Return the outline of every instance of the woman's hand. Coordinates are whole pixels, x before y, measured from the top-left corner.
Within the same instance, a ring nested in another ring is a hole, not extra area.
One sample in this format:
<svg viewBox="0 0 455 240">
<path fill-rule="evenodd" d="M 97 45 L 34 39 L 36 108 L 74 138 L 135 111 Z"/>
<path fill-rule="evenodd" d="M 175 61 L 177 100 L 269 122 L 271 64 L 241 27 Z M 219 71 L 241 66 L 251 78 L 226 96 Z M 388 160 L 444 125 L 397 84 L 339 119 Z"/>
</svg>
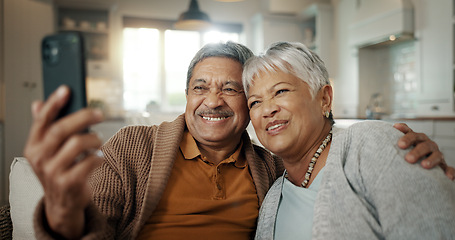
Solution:
<svg viewBox="0 0 455 240">
<path fill-rule="evenodd" d="M 421 163 L 422 167 L 429 169 L 439 165 L 444 171 L 447 177 L 454 181 L 455 177 L 455 169 L 452 167 L 447 165 L 445 161 L 442 153 L 439 149 L 437 144 L 429 138 L 426 134 L 422 133 L 416 133 L 404 123 L 397 123 L 393 126 L 405 134 L 398 142 L 398 146 L 403 149 L 407 149 L 411 146 L 416 146 L 410 151 L 409 151 L 405 157 L 405 160 L 411 163 L 416 163 L 420 158 L 424 158 Z"/>
<path fill-rule="evenodd" d="M 102 163 L 103 159 L 98 153 L 102 142 L 95 134 L 84 132 L 89 126 L 102 121 L 103 117 L 99 110 L 85 109 L 57 120 L 55 120 L 60 110 L 69 99 L 70 91 L 68 87 L 63 86 L 56 90 L 45 103 L 38 101 L 33 103 L 32 108 L 33 122 L 24 151 L 24 155 L 28 160 L 41 183 L 44 191 L 44 207 L 47 222 L 52 231 L 68 239 L 79 238 L 83 233 L 85 221 L 84 211 L 91 201 L 92 193 L 87 181 L 89 174 Z"/>
</svg>

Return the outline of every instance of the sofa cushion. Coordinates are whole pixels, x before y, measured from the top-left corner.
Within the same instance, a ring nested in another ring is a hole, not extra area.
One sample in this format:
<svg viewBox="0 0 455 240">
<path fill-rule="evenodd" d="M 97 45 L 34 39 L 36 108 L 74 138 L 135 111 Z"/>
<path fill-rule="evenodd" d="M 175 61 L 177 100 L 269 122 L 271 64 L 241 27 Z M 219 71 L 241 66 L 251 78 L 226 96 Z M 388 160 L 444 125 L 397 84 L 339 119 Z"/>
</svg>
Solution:
<svg viewBox="0 0 455 240">
<path fill-rule="evenodd" d="M 13 239 L 35 239 L 33 227 L 33 217 L 36 206 L 38 202 L 43 196 L 43 190 L 41 184 L 26 159 L 22 157 L 16 157 L 12 162 L 10 174 L 10 191 L 9 198 L 11 219 L 13 223 Z"/>
</svg>

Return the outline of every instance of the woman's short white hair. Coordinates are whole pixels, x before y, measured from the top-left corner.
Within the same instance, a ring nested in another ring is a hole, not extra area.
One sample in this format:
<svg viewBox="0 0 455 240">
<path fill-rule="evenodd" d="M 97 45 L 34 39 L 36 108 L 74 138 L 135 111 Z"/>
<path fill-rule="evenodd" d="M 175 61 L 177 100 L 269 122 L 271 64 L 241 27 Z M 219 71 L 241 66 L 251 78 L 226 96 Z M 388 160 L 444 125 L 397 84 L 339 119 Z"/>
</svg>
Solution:
<svg viewBox="0 0 455 240">
<path fill-rule="evenodd" d="M 246 95 L 248 98 L 249 93 L 248 93 L 250 85 L 253 84 L 253 79 L 260 78 L 260 74 L 266 72 L 275 72 L 279 70 L 293 75 L 300 79 L 309 85 L 312 98 L 324 85 L 330 85 L 330 83 L 327 70 L 324 63 L 319 56 L 306 47 L 304 44 L 297 42 L 276 42 L 269 47 L 264 54 L 251 57 L 245 64 L 242 79 Z"/>
</svg>

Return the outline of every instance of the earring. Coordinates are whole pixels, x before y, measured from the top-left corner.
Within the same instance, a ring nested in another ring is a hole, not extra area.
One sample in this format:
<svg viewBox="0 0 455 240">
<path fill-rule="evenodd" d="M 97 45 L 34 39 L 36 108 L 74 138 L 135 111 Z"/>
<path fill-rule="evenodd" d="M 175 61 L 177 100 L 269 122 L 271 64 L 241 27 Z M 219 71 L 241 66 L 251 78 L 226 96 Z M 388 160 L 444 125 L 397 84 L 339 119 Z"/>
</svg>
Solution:
<svg viewBox="0 0 455 240">
<path fill-rule="evenodd" d="M 329 111 L 325 111 L 325 117 L 328 118 L 329 118 L 330 112 Z"/>
</svg>

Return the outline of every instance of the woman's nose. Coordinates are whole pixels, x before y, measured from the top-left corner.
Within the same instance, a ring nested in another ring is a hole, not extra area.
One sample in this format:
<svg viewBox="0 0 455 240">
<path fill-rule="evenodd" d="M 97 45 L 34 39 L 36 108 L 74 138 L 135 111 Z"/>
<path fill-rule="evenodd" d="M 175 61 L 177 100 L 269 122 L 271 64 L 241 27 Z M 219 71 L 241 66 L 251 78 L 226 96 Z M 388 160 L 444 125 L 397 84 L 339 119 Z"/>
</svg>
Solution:
<svg viewBox="0 0 455 240">
<path fill-rule="evenodd" d="M 264 118 L 271 117 L 273 117 L 278 111 L 279 113 L 280 108 L 275 102 L 273 99 L 269 99 L 271 100 L 266 100 L 262 103 L 263 115 Z"/>
</svg>

